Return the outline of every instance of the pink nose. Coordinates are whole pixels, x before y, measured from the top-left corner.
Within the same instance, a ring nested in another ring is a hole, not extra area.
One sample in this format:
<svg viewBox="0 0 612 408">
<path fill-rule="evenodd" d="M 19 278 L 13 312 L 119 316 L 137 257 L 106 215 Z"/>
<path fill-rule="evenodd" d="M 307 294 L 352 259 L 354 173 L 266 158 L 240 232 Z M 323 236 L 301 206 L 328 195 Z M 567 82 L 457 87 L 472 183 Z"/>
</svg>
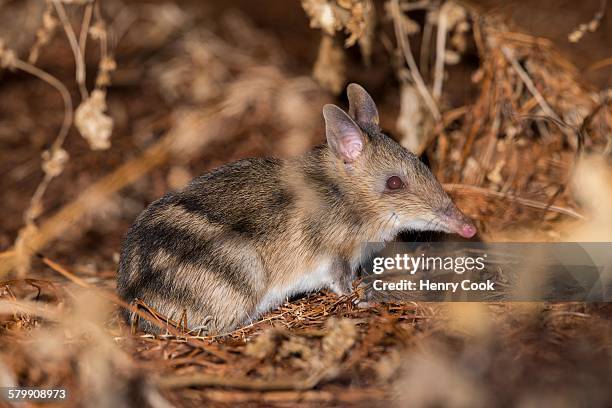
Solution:
<svg viewBox="0 0 612 408">
<path fill-rule="evenodd" d="M 462 228 L 460 230 L 460 235 L 465 238 L 471 238 L 475 235 L 477 231 L 476 227 L 470 224 L 464 224 Z"/>
</svg>

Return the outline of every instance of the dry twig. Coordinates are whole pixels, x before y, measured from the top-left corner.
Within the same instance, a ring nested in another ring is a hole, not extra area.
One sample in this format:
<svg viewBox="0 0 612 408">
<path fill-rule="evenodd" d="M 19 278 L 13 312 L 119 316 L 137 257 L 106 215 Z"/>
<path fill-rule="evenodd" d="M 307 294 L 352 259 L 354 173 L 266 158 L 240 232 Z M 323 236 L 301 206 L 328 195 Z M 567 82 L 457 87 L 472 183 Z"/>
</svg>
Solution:
<svg viewBox="0 0 612 408">
<path fill-rule="evenodd" d="M 447 184 L 442 185 L 447 189 L 452 191 L 457 190 L 464 190 L 471 191 L 475 193 L 509 200 L 533 208 L 543 210 L 547 210 L 570 216 L 577 219 L 586 219 L 583 215 L 571 209 L 545 204 L 537 201 L 506 194 L 480 187 L 462 184 Z"/>
<path fill-rule="evenodd" d="M 432 116 L 437 122 L 441 116 L 440 111 L 435 101 L 431 95 L 418 69 L 403 27 L 401 11 L 398 0 L 391 0 L 390 5 L 390 10 L 393 20 L 397 42 L 401 50 L 410 71 L 412 80 L 415 84 L 420 94 L 432 115 Z"/>
</svg>

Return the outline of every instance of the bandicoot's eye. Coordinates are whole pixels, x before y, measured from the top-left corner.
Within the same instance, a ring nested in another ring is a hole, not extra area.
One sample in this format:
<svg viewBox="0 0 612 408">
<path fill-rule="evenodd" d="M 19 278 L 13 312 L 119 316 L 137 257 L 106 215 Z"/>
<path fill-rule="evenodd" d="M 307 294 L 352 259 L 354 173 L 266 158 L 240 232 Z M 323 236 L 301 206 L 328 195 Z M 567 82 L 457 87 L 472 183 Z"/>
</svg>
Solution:
<svg viewBox="0 0 612 408">
<path fill-rule="evenodd" d="M 392 176 L 387 179 L 386 184 L 387 188 L 391 190 L 396 190 L 404 187 L 404 184 L 400 177 L 396 176 Z"/>
</svg>

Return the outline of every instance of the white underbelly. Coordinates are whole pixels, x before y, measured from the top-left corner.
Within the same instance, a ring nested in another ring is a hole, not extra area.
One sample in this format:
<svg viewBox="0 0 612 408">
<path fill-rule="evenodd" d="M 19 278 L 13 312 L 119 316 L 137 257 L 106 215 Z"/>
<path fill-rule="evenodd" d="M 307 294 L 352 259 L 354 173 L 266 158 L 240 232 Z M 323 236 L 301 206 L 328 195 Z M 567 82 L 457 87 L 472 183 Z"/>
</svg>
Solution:
<svg viewBox="0 0 612 408">
<path fill-rule="evenodd" d="M 332 282 L 332 275 L 331 271 L 332 265 L 332 261 L 327 259 L 320 262 L 314 269 L 298 274 L 299 278 L 283 287 L 274 287 L 268 290 L 268 291 L 256 308 L 256 314 L 259 315 L 268 311 L 278 306 L 294 295 L 302 293 L 306 293 L 319 290 L 328 287 Z"/>
</svg>

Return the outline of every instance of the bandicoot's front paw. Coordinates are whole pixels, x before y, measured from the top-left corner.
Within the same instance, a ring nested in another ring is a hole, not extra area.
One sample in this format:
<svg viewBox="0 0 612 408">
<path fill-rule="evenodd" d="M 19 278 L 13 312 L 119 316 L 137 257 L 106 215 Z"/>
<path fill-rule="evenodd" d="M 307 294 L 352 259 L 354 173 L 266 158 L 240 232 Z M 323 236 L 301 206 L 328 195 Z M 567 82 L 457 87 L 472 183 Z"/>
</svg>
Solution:
<svg viewBox="0 0 612 408">
<path fill-rule="evenodd" d="M 352 300 L 352 304 L 358 308 L 369 308 L 375 306 L 376 303 L 371 301 L 367 300 L 364 289 L 359 286 L 354 290 L 353 290 L 352 286 L 348 285 L 343 286 L 341 285 L 331 285 L 330 289 L 339 296 L 348 296 L 356 292 L 357 297 Z"/>
<path fill-rule="evenodd" d="M 371 296 L 370 289 L 371 291 L 371 286 L 366 283 L 362 280 L 357 286 L 355 290 L 358 296 L 354 299 L 353 304 L 358 308 L 369 308 L 375 306 L 376 302 L 372 301 Z"/>
</svg>

